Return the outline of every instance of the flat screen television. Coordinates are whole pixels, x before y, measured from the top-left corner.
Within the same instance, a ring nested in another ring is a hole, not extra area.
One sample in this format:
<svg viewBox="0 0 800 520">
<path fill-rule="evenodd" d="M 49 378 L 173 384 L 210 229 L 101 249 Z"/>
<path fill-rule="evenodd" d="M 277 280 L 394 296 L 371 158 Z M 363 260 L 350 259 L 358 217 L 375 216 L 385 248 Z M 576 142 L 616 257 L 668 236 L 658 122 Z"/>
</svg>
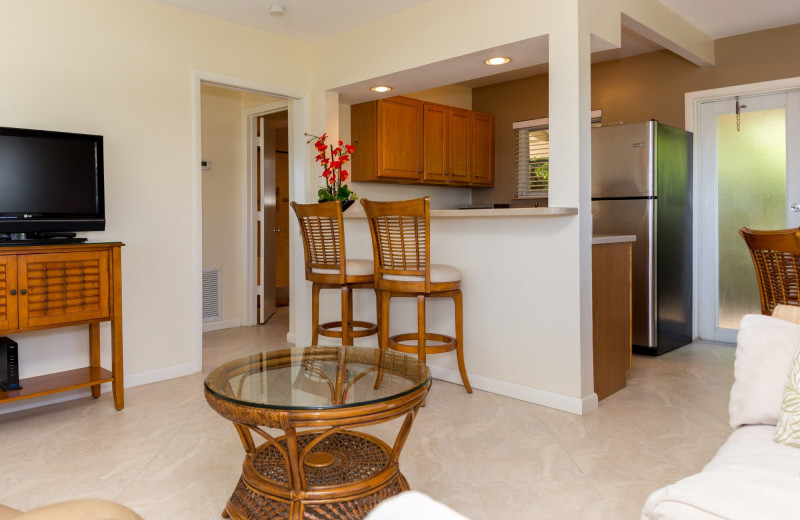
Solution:
<svg viewBox="0 0 800 520">
<path fill-rule="evenodd" d="M 105 229 L 103 146 L 103 136 L 16 128 L 0 127 L 0 240 L 43 237 L 81 231 L 99 231 Z"/>
</svg>

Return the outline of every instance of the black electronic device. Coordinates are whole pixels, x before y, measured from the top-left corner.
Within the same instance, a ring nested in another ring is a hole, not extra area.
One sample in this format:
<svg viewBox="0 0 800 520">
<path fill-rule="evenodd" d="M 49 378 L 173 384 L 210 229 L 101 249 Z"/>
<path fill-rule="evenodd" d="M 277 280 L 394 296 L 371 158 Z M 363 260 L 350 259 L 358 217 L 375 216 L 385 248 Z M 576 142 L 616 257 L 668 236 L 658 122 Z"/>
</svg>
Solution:
<svg viewBox="0 0 800 520">
<path fill-rule="evenodd" d="M 0 390 L 6 391 L 17 390 L 21 388 L 19 381 L 19 362 L 18 343 L 7 337 L 0 337 Z"/>
<path fill-rule="evenodd" d="M 0 245 L 10 240 L 21 241 L 32 238 L 38 240 L 47 239 L 54 235 L 63 240 L 62 233 L 80 231 L 101 231 L 105 229 L 103 136 L 28 129 L 0 127 Z"/>
</svg>

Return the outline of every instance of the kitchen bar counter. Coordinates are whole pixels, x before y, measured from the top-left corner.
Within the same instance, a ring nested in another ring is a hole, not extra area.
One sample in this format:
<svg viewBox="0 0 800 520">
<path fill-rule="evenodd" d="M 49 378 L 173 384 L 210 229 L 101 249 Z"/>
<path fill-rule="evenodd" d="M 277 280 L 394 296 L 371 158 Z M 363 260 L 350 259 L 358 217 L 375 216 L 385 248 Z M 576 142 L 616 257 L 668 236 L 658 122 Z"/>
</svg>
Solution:
<svg viewBox="0 0 800 520">
<path fill-rule="evenodd" d="M 466 366 L 472 387 L 578 414 L 587 413 L 597 407 L 597 397 L 590 386 L 587 391 L 581 370 L 575 370 L 581 342 L 580 329 L 565 310 L 575 308 L 578 286 L 565 286 L 564 273 L 579 270 L 579 243 L 565 229 L 578 225 L 576 208 L 547 207 L 449 210 L 431 210 L 431 262 L 455 265 L 462 273 L 464 340 Z M 362 206 L 357 203 L 344 213 L 348 258 L 372 258 L 372 244 Z M 416 331 L 416 303 L 412 297 L 392 300 L 390 334 Z M 443 298 L 430 300 L 427 311 L 428 330 L 450 335 L 454 333 L 452 301 Z M 427 361 L 434 378 L 461 384 L 453 352 L 428 357 Z M 357 319 L 375 321 L 375 295 L 370 291 L 356 291 L 354 305 Z M 324 291 L 321 297 L 322 322 L 337 312 L 339 296 L 335 291 Z M 375 336 L 356 339 L 356 344 L 370 346 L 377 345 Z M 602 241 L 627 241 L 634 237 L 597 237 Z"/>
</svg>

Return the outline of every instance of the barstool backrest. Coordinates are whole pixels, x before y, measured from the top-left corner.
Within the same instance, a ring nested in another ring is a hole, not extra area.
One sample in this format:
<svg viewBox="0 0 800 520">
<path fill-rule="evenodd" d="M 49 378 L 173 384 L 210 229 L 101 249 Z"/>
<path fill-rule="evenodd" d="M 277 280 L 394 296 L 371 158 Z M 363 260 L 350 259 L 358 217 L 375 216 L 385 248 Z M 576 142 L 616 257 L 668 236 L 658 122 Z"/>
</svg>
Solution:
<svg viewBox="0 0 800 520">
<path fill-rule="evenodd" d="M 771 315 L 776 304 L 800 305 L 800 233 L 797 228 L 778 230 L 761 231 L 742 227 L 739 232 L 747 244 L 755 267 L 761 302 L 762 314 Z"/>
<path fill-rule="evenodd" d="M 380 202 L 361 199 L 365 211 L 371 232 L 373 247 L 375 286 L 381 290 L 398 290 L 430 293 L 430 201 L 428 197 L 403 201 Z"/>
<path fill-rule="evenodd" d="M 290 203 L 297 217 L 303 241 L 304 249 L 306 279 L 313 282 L 337 284 L 344 284 L 346 276 L 345 266 L 346 262 L 344 234 L 341 201 L 336 201 L 308 204 L 299 204 L 295 202 Z"/>
</svg>

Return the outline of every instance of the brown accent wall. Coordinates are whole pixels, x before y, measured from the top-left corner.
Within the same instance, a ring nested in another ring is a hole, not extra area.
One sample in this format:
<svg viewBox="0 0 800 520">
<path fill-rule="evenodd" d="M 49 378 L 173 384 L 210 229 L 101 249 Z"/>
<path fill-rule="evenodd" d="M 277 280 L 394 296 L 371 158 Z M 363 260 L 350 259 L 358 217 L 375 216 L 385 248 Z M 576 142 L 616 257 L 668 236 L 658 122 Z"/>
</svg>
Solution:
<svg viewBox="0 0 800 520">
<path fill-rule="evenodd" d="M 716 66 L 700 68 L 667 50 L 592 65 L 592 109 L 603 109 L 603 123 L 634 122 L 656 119 L 668 125 L 684 127 L 685 93 L 710 89 L 800 76 L 800 24 L 721 39 L 715 41 Z M 473 93 L 473 110 L 495 114 L 495 187 L 491 189 L 473 189 L 473 203 L 506 203 L 514 196 L 514 139 L 512 123 L 516 121 L 548 117 L 548 76 L 546 74 L 475 89 Z"/>
</svg>

